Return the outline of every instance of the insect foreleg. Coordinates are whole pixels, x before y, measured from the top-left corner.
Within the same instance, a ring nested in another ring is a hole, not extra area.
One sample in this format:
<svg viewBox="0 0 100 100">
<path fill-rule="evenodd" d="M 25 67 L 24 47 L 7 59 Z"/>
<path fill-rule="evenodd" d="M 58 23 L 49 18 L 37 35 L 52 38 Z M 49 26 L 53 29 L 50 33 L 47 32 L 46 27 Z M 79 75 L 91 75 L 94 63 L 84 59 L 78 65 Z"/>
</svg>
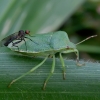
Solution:
<svg viewBox="0 0 100 100">
<path fill-rule="evenodd" d="M 66 69 L 65 68 L 65 64 L 62 56 L 60 52 L 59 54 L 61 63 L 62 63 L 63 73 L 63 79 L 65 79 L 65 73 Z"/>
<path fill-rule="evenodd" d="M 36 44 L 39 44 L 35 42 L 31 39 L 27 37 L 23 37 L 26 38 L 30 40 Z"/>
<path fill-rule="evenodd" d="M 45 90 L 46 85 L 49 79 L 52 75 L 54 71 L 55 67 L 55 55 L 53 55 L 53 61 L 51 70 L 49 74 L 49 75 L 45 81 L 43 85 L 43 90 Z"/>
<path fill-rule="evenodd" d="M 15 82 L 27 75 L 31 73 L 37 69 L 39 67 L 46 61 L 48 57 L 46 57 L 41 63 L 37 65 L 29 71 L 26 73 L 17 78 L 13 80 L 12 81 L 8 86 L 9 87 Z"/>
<path fill-rule="evenodd" d="M 76 62 L 77 66 L 84 66 L 85 64 L 84 63 L 82 64 L 79 63 L 79 53 L 77 49 L 75 49 L 75 53 L 77 57 L 76 60 L 77 64 Z"/>
</svg>

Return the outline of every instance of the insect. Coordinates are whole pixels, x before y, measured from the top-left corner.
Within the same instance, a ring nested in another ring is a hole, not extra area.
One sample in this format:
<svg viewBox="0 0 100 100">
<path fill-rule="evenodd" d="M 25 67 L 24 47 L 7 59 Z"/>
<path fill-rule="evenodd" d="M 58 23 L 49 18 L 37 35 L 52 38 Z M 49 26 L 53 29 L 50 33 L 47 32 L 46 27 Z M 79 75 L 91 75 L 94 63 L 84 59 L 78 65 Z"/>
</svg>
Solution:
<svg viewBox="0 0 100 100">
<path fill-rule="evenodd" d="M 33 37 L 30 37 L 30 38 L 38 43 L 38 45 L 34 42 L 27 41 L 28 50 L 26 51 L 24 47 L 22 46 L 24 45 L 23 43 L 20 47 L 20 50 L 16 49 L 17 48 L 10 46 L 12 47 L 9 47 L 11 50 L 25 55 L 32 56 L 43 56 L 45 57 L 43 61 L 34 67 L 32 69 L 21 76 L 20 76 L 17 78 L 13 80 L 12 81 L 9 85 L 9 87 L 15 82 L 22 78 L 23 77 L 31 73 L 41 66 L 48 58 L 48 56 L 52 56 L 53 57 L 53 61 L 52 65 L 51 70 L 43 85 L 43 90 L 44 90 L 49 79 L 52 75 L 54 71 L 55 67 L 55 54 L 58 53 L 59 53 L 60 60 L 62 65 L 63 75 L 63 79 L 65 79 L 65 69 L 66 71 L 64 61 L 62 55 L 62 53 L 69 53 L 74 52 L 76 54 L 77 58 L 76 62 L 77 66 L 81 66 L 85 64 L 80 64 L 79 61 L 79 53 L 77 49 L 76 50 L 76 45 L 77 45 L 87 40 L 96 36 L 98 35 L 91 36 L 76 44 L 75 44 L 71 42 L 70 41 L 66 32 L 62 31 L 56 31 L 58 32 L 53 32 L 46 34 L 37 34 Z"/>
<path fill-rule="evenodd" d="M 26 37 L 26 35 L 28 35 L 32 37 L 29 33 L 31 32 L 27 30 L 25 32 L 22 30 L 20 30 L 20 31 L 12 34 L 5 38 L 1 41 L 1 46 L 8 46 L 11 42 L 12 44 L 12 46 L 17 47 L 19 51 L 19 47 L 15 44 L 17 44 L 23 41 L 24 40 L 26 48 L 26 52 L 27 50 L 27 48 L 25 38 L 26 38 L 32 41 L 30 38 Z M 19 41 L 14 42 L 12 41 L 17 40 Z M 34 42 L 34 41 L 33 40 L 33 42 Z"/>
</svg>

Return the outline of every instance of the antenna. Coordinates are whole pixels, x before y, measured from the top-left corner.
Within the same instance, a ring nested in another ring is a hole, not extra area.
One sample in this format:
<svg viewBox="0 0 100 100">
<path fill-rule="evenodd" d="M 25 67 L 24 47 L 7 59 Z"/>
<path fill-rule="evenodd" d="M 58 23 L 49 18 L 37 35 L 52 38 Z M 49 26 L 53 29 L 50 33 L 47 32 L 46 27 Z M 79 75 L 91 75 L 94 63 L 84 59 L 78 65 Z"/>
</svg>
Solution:
<svg viewBox="0 0 100 100">
<path fill-rule="evenodd" d="M 91 38 L 93 38 L 97 36 L 98 35 L 92 35 L 94 36 L 89 36 L 89 37 L 85 39 L 80 42 L 77 43 L 76 45 L 77 45 L 84 42 L 85 41 Z"/>
</svg>

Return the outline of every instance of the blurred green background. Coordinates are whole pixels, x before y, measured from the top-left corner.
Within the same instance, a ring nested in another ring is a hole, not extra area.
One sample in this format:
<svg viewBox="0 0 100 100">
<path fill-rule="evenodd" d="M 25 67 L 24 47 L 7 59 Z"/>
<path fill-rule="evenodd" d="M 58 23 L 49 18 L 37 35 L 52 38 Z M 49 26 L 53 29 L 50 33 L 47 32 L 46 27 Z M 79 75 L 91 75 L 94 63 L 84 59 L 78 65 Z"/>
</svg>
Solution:
<svg viewBox="0 0 100 100">
<path fill-rule="evenodd" d="M 67 79 L 63 81 L 62 78 L 62 73 L 61 69 L 62 67 L 60 63 L 59 59 L 56 59 L 57 63 L 56 64 L 56 70 L 54 74 L 54 78 L 53 76 L 48 83 L 47 88 L 44 92 L 39 88 L 43 86 L 43 82 L 47 76 L 50 70 L 52 62 L 52 59 L 49 58 L 45 64 L 33 73 L 32 73 L 14 84 L 13 85 L 9 90 L 7 87 L 8 83 L 13 79 L 21 75 L 29 70 L 35 65 L 42 61 L 42 58 L 36 58 L 34 59 L 30 57 L 20 56 L 19 54 L 13 53 L 12 55 L 12 51 L 6 48 L 0 48 L 0 99 L 5 100 L 34 100 L 48 100 L 55 100 L 53 99 L 59 100 L 63 99 L 64 100 L 95 100 L 95 98 L 100 97 L 99 89 L 100 85 L 100 67 L 99 63 L 95 63 L 89 62 L 88 61 L 96 61 L 100 60 L 100 46 L 99 48 L 100 42 L 100 4 L 99 0 L 0 0 L 0 40 L 9 35 L 22 29 L 23 30 L 30 30 L 31 34 L 32 35 L 37 33 L 41 33 L 40 34 L 59 30 L 66 31 L 70 39 L 73 43 L 77 43 L 86 38 L 89 36 L 97 34 L 98 36 L 78 45 L 77 47 L 80 52 L 80 58 L 87 61 L 86 64 L 86 66 L 82 67 L 78 67 L 75 65 L 75 61 L 69 59 L 72 59 L 76 58 L 74 54 L 62 55 L 64 56 L 70 60 L 65 60 L 66 66 L 66 73 Z"/>
<path fill-rule="evenodd" d="M 76 43 L 84 39 L 89 36 L 97 34 L 98 36 L 95 38 L 89 40 L 81 44 L 77 47 L 81 53 L 81 59 L 100 60 L 100 49 L 99 45 L 100 39 L 99 40 L 100 26 L 100 2 L 96 0 L 96 2 L 92 0 L 88 1 L 82 0 L 40 0 L 19 0 L 21 1 L 13 0 L 0 0 L 0 40 L 1 40 L 8 35 L 18 31 L 21 29 L 26 30 L 30 30 L 31 32 L 31 34 L 41 33 L 45 33 L 60 30 L 65 31 L 68 33 L 69 37 L 72 42 Z M 69 59 L 71 55 L 71 59 L 72 58 L 71 54 L 69 57 Z"/>
</svg>

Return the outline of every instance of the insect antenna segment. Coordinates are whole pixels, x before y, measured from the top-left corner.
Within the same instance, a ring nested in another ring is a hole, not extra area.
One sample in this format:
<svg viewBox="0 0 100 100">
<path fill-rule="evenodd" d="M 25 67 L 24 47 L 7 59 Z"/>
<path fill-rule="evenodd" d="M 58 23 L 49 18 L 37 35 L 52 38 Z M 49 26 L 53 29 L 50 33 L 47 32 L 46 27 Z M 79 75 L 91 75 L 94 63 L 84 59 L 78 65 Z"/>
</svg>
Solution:
<svg viewBox="0 0 100 100">
<path fill-rule="evenodd" d="M 85 39 L 80 42 L 77 43 L 76 45 L 77 45 L 84 42 L 85 41 L 91 38 L 93 38 L 97 36 L 98 35 L 92 35 L 94 36 L 89 36 L 89 37 Z"/>
</svg>

